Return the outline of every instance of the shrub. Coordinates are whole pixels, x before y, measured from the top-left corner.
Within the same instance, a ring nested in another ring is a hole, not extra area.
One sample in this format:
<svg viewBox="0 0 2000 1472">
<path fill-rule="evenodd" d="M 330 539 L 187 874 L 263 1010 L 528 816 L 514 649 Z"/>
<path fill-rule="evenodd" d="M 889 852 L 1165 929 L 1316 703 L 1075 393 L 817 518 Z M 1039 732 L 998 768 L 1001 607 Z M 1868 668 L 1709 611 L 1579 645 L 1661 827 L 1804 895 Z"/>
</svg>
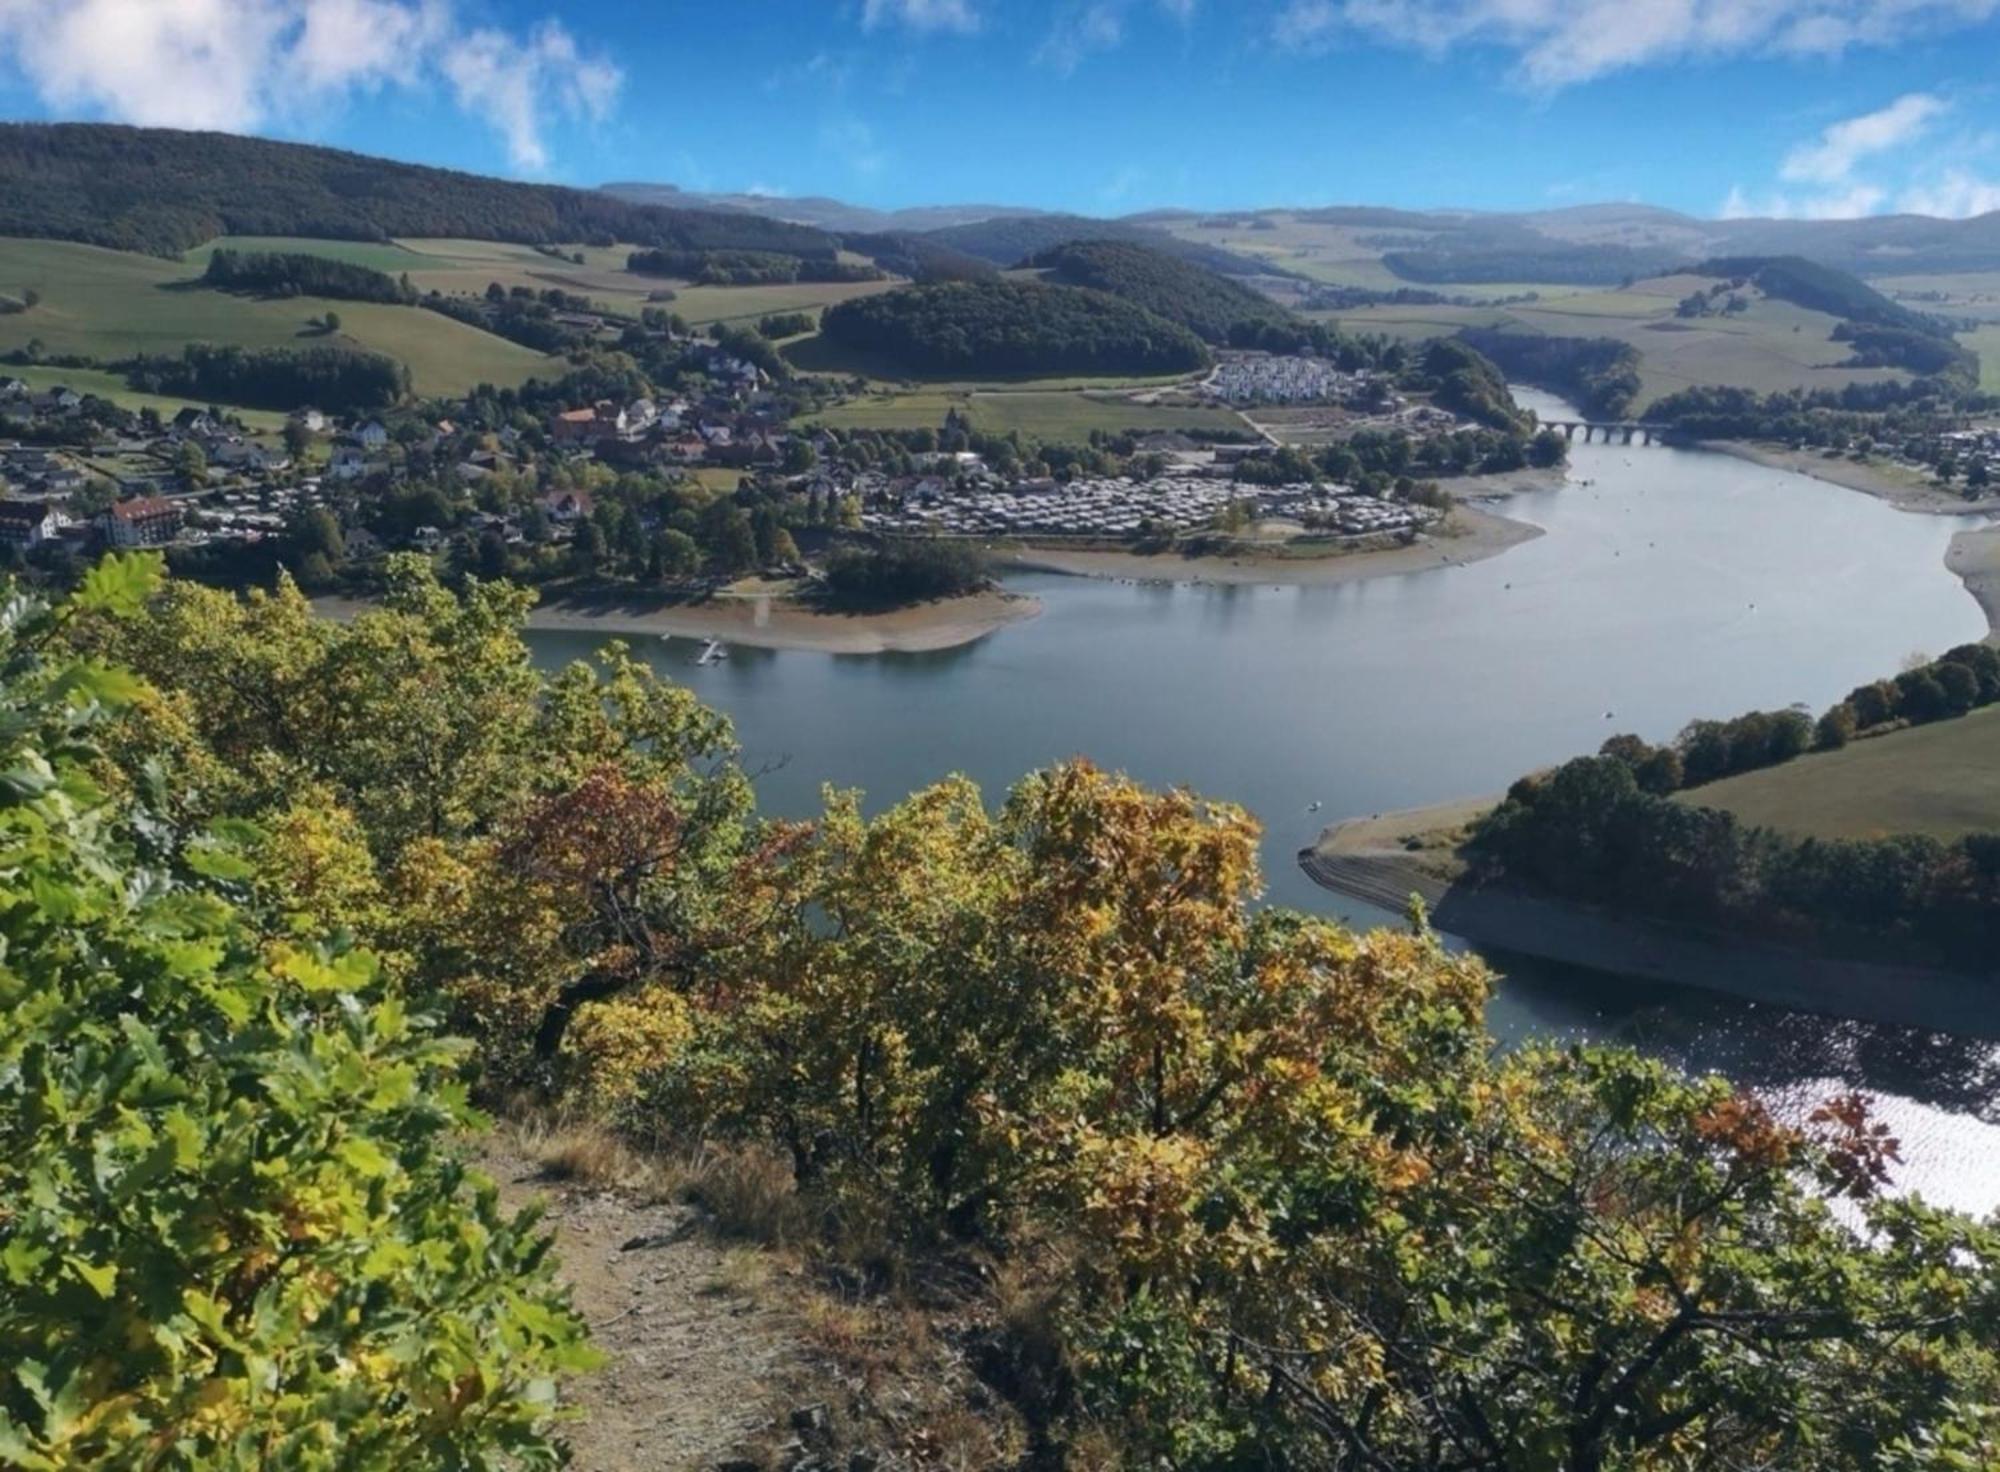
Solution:
<svg viewBox="0 0 2000 1472">
<path fill-rule="evenodd" d="M 896 540 L 876 549 L 842 548 L 829 559 L 825 575 L 828 586 L 837 598 L 858 602 L 895 603 L 955 596 L 980 589 L 990 579 L 985 557 L 978 549 L 960 540 Z"/>
<path fill-rule="evenodd" d="M 588 1364 L 581 1326 L 551 1279 L 545 1239 L 454 1158 L 451 1138 L 474 1120 L 458 1077 L 462 1050 L 415 1017 L 365 954 L 302 943 L 260 917 L 251 832 L 180 833 L 158 815 L 129 813 L 88 776 L 86 741 L 101 714 L 139 693 L 134 679 L 105 665 L 45 663 L 33 654 L 60 620 L 43 609 L 13 623 L 0 646 L 5 663 L 0 835 L 12 879 L 0 898 L 0 1306 L 0 1464 L 31 1469 L 155 1466 L 555 1466 L 553 1376 Z M 157 576 L 158 560 L 101 563 L 63 616 L 135 611 Z"/>
</svg>

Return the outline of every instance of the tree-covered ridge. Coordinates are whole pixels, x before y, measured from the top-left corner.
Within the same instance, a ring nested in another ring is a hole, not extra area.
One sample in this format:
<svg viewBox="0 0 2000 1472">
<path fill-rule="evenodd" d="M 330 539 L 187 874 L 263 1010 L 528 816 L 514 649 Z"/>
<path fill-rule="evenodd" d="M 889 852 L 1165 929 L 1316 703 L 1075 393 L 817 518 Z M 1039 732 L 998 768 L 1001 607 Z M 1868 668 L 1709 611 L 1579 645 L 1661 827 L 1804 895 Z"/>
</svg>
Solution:
<svg viewBox="0 0 2000 1472">
<path fill-rule="evenodd" d="M 846 249 L 870 258 L 884 271 L 923 284 L 957 280 L 989 279 L 998 273 L 995 264 L 919 233 L 902 232 L 850 233 L 841 238 Z"/>
<path fill-rule="evenodd" d="M 933 375 L 1165 374 L 1192 371 L 1211 361 L 1205 344 L 1188 329 L 1120 299 L 1095 291 L 1014 281 L 986 281 L 915 286 L 839 304 L 825 313 L 821 330 L 828 341 L 845 350 L 884 361 L 902 372 Z"/>
<path fill-rule="evenodd" d="M 139 391 L 205 402 L 221 402 L 285 411 L 313 405 L 335 413 L 366 412 L 391 407 L 409 393 L 409 373 L 403 364 L 382 354 L 332 344 L 265 349 L 198 343 L 188 345 L 178 357 L 148 356 L 135 359 L 126 368 L 127 381 Z"/>
<path fill-rule="evenodd" d="M 883 272 L 875 266 L 838 260 L 831 255 L 812 257 L 753 250 L 714 250 L 654 249 L 629 253 L 626 268 L 634 273 L 685 279 L 700 285 L 735 286 L 798 282 L 856 282 L 882 279 Z"/>
<path fill-rule="evenodd" d="M 406 279 L 401 281 L 373 268 L 306 253 L 247 252 L 222 247 L 212 251 L 201 281 L 219 290 L 252 293 L 269 296 L 310 296 L 403 305 L 414 304 L 418 295 Z"/>
<path fill-rule="evenodd" d="M 1401 279 L 1428 284 L 1503 282 L 1538 282 L 1609 286 L 1677 268 L 1681 257 L 1677 251 L 1604 244 L 1575 244 L 1520 230 L 1499 241 L 1476 237 L 1464 242 L 1449 239 L 1410 248 L 1388 250 L 1383 256 L 1383 265 Z"/>
<path fill-rule="evenodd" d="M 1119 240 L 1142 245 L 1224 275 L 1286 275 L 1290 273 L 1274 265 L 1137 224 L 1069 215 L 1050 214 L 1000 217 L 926 232 L 922 238 L 1009 269 L 1060 245 L 1083 240 Z"/>
<path fill-rule="evenodd" d="M 1939 320 L 1901 305 L 1849 273 L 1797 256 L 1739 256 L 1716 258 L 1687 269 L 1697 275 L 1753 281 L 1766 295 L 1859 324 L 1867 324 L 1949 339 L 1950 329 Z"/>
<path fill-rule="evenodd" d="M 380 241 L 398 237 L 458 237 L 537 244 L 601 241 L 691 250 L 750 249 L 830 259 L 838 247 L 820 231 L 746 214 L 634 205 L 602 192 L 526 184 L 385 160 L 314 146 L 231 135 L 96 124 L 0 124 L 0 234 L 61 239 L 171 257 L 221 235 L 286 236 Z"/>
<path fill-rule="evenodd" d="M 1616 339 L 1571 337 L 1493 328 L 1465 328 L 1458 337 L 1514 378 L 1564 394 L 1592 418 L 1622 420 L 1629 414 L 1642 386 L 1639 375 L 1640 355 L 1632 346 Z"/>
<path fill-rule="evenodd" d="M 1432 341 L 1425 349 L 1414 381 L 1429 390 L 1438 405 L 1494 429 L 1525 434 L 1532 426 L 1532 417 L 1518 407 L 1499 368 L 1467 342 L 1449 338 Z"/>
<path fill-rule="evenodd" d="M 1292 314 L 1261 293 L 1203 267 L 1148 246 L 1127 241 L 1098 239 L 1070 242 L 1036 254 L 1026 264 L 1044 270 L 1054 283 L 1108 292 L 1168 320 L 1180 323 L 1208 343 L 1223 346 L 1252 343 L 1268 328 L 1298 331 L 1303 325 Z"/>
</svg>

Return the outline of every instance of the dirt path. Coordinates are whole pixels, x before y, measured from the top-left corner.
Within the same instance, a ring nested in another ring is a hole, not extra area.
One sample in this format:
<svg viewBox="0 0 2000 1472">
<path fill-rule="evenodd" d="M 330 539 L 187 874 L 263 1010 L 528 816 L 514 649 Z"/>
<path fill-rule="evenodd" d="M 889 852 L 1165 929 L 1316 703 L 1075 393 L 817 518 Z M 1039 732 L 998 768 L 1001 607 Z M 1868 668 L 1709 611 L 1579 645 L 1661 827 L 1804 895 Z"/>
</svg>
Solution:
<svg viewBox="0 0 2000 1472">
<path fill-rule="evenodd" d="M 482 1139 L 476 1162 L 499 1183 L 503 1203 L 514 1209 L 540 1197 L 557 1240 L 560 1275 L 609 1363 L 564 1391 L 583 1416 L 566 1429 L 578 1472 L 677 1472 L 713 1468 L 783 1412 L 786 1390 L 800 1367 L 796 1329 L 784 1314 L 760 1304 L 745 1267 L 750 1254 L 732 1251 L 700 1231 L 689 1207 L 644 1203 L 603 1191 L 546 1181 L 538 1166 L 497 1135 Z"/>
</svg>

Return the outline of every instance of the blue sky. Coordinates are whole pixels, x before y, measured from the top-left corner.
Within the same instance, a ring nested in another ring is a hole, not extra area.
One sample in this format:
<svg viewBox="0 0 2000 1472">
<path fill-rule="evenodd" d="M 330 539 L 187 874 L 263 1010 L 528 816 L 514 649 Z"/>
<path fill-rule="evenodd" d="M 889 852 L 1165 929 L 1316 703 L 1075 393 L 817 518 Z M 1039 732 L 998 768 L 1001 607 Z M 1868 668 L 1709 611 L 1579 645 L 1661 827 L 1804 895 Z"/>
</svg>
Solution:
<svg viewBox="0 0 2000 1472">
<path fill-rule="evenodd" d="M 2000 0 L 595 0 L 0 0 L 0 111 L 13 118 L 99 118 L 305 138 L 406 159 L 582 185 L 631 178 L 705 189 L 827 194 L 881 206 L 973 200 L 1116 214 L 1165 204 L 1206 208 L 1359 202 L 1418 207 L 1530 208 L 1635 199 L 1696 213 L 1864 214 L 1900 209 L 1959 215 L 2000 208 Z"/>
</svg>

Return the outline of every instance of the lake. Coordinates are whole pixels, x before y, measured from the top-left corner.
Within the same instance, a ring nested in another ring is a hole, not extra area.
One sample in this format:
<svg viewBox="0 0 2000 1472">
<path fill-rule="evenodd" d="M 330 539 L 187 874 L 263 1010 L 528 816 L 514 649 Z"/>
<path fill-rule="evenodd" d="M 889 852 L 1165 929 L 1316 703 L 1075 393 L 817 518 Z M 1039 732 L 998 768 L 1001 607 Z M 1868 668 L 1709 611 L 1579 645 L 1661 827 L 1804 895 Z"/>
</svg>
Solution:
<svg viewBox="0 0 2000 1472">
<path fill-rule="evenodd" d="M 1143 585 L 1041 575 L 1009 577 L 1009 588 L 1041 597 L 1046 612 L 958 650 L 854 657 L 733 647 L 727 662 L 696 668 L 694 641 L 635 641 L 660 669 L 733 717 L 767 812 L 797 816 L 818 810 L 821 784 L 864 788 L 875 807 L 955 771 L 974 777 L 995 801 L 1021 773 L 1077 753 L 1158 786 L 1181 784 L 1246 806 L 1263 818 L 1269 900 L 1368 924 L 1393 920 L 1312 885 L 1293 858 L 1329 820 L 1499 791 L 1523 772 L 1592 750 L 1616 731 L 1666 740 L 1690 720 L 1803 703 L 1817 712 L 1859 683 L 1985 634 L 1985 618 L 1942 560 L 1957 521 L 1905 513 L 1853 491 L 1710 452 L 1578 443 L 1565 487 L 1513 496 L 1494 508 L 1547 533 L 1486 562 L 1326 587 Z M 1902 1181 L 1938 1201 L 1982 1211 L 2000 1204 L 2000 1048 L 1802 1015 L 1604 975 L 1566 972 L 1495 956 L 1507 978 L 1490 1011 L 1495 1033 L 1627 1040 L 1692 1067 L 1720 1069 L 1796 1111 L 1841 1086 L 1876 1091 L 1910 1158 Z M 589 653 L 596 636 L 535 632 L 537 657 L 555 662 Z M 1553 416 L 1560 401 L 1519 390 L 1521 401 Z"/>
</svg>

